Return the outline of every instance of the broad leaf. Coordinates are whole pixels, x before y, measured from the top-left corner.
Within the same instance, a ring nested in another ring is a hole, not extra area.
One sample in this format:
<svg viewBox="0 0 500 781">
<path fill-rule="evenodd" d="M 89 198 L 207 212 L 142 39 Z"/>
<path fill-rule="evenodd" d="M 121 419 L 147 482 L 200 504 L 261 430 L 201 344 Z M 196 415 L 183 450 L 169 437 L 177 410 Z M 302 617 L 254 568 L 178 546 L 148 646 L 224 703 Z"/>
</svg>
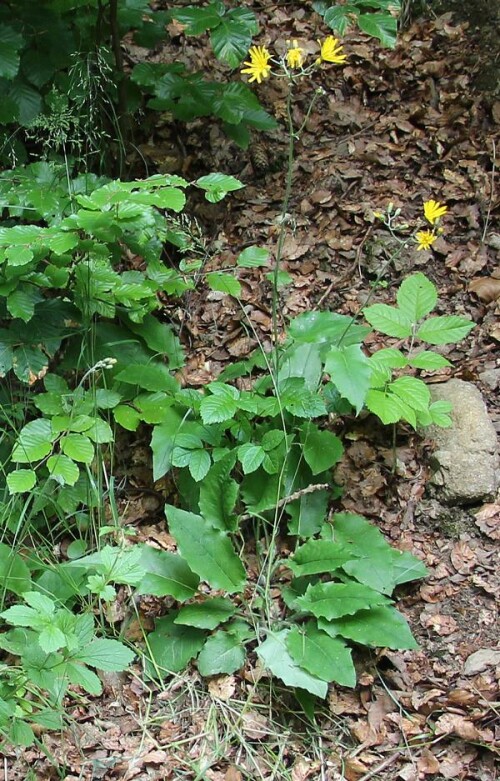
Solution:
<svg viewBox="0 0 500 781">
<path fill-rule="evenodd" d="M 408 360 L 410 367 L 431 371 L 451 366 L 452 364 L 443 356 L 433 351 L 429 351 L 423 350 Z"/>
<path fill-rule="evenodd" d="M 205 599 L 204 601 L 190 604 L 180 608 L 177 616 L 174 621 L 175 623 L 210 630 L 215 629 L 219 624 L 229 620 L 235 612 L 236 608 L 229 599 L 221 597 L 217 597 L 210 599 Z"/>
<path fill-rule="evenodd" d="M 371 36 L 378 38 L 384 46 L 391 48 L 395 48 L 397 37 L 397 19 L 392 16 L 388 13 L 368 13 L 358 15 L 358 23 L 361 30 Z"/>
<path fill-rule="evenodd" d="M 439 345 L 458 342 L 465 338 L 475 325 L 471 320 L 457 315 L 451 315 L 449 316 L 440 316 L 430 317 L 421 324 L 416 334 L 417 338 L 435 345 Z"/>
<path fill-rule="evenodd" d="M 19 469 L 13 472 L 12 472 L 7 475 L 7 484 L 10 494 L 20 493 L 29 491 L 36 485 L 36 475 L 33 469 Z"/>
<path fill-rule="evenodd" d="M 232 451 L 212 466 L 200 486 L 199 509 L 204 518 L 216 528 L 223 530 L 235 530 L 236 517 L 231 515 L 235 506 L 239 488 L 238 483 L 229 476 L 236 460 L 236 452 Z"/>
<path fill-rule="evenodd" d="M 406 339 L 412 335 L 412 322 L 408 316 L 399 309 L 385 304 L 375 304 L 364 309 L 363 314 L 367 321 L 376 329 L 382 333 L 393 337 Z"/>
<path fill-rule="evenodd" d="M 179 388 L 178 384 L 165 365 L 158 363 L 148 365 L 138 364 L 129 366 L 116 375 L 116 379 L 122 382 L 138 386 L 149 391 L 164 391 L 170 393 L 175 393 Z"/>
<path fill-rule="evenodd" d="M 282 680 L 286 685 L 303 689 L 317 696 L 325 698 L 328 690 L 327 683 L 303 669 L 292 659 L 287 647 L 287 640 L 290 630 L 285 629 L 278 632 L 269 632 L 265 641 L 257 647 L 257 655 L 268 669 L 276 676 Z"/>
<path fill-rule="evenodd" d="M 346 615 L 353 614 L 361 610 L 374 606 L 387 604 L 389 600 L 370 587 L 357 583 L 339 583 L 327 582 L 308 586 L 305 595 L 297 598 L 297 602 L 302 609 L 310 612 L 317 617 L 323 617 L 329 620 Z"/>
<path fill-rule="evenodd" d="M 416 323 L 432 311 L 436 305 L 438 296 L 436 287 L 423 273 L 419 272 L 406 278 L 401 284 L 397 293 L 397 300 L 400 310 L 412 323 Z"/>
<path fill-rule="evenodd" d="M 239 254 L 236 262 L 238 267 L 251 268 L 265 266 L 267 265 L 269 258 L 269 251 L 268 249 L 255 246 L 251 246 L 246 248 Z"/>
<path fill-rule="evenodd" d="M 240 559 L 236 554 L 229 538 L 224 532 L 216 529 L 202 517 L 167 505 L 166 513 L 170 531 L 176 539 L 181 554 L 191 569 L 210 584 L 213 588 L 222 589 L 230 593 L 241 592 L 245 584 L 245 571 Z"/>
<path fill-rule="evenodd" d="M 245 443 L 238 448 L 238 458 L 242 466 L 243 472 L 245 475 L 255 471 L 260 467 L 265 457 L 266 453 L 262 446 L 249 443 Z"/>
<path fill-rule="evenodd" d="M 332 621 L 327 621 L 321 618 L 317 621 L 319 628 L 333 636 L 341 636 L 360 644 L 375 647 L 386 647 L 396 649 L 416 649 L 418 645 L 413 636 L 406 620 L 395 608 L 388 606 L 376 606 L 368 610 L 363 610 L 353 616 L 345 616 Z"/>
<path fill-rule="evenodd" d="M 52 449 L 52 445 L 53 435 L 50 421 L 42 418 L 28 423 L 21 431 L 16 444 L 13 450 L 11 458 L 13 462 L 22 463 L 28 463 L 40 460 L 48 455 Z"/>
<path fill-rule="evenodd" d="M 149 650 L 152 656 L 152 663 L 147 665 L 150 674 L 160 673 L 160 677 L 183 670 L 191 659 L 195 657 L 204 645 L 207 633 L 199 629 L 192 627 L 178 625 L 174 623 L 177 614 L 175 612 L 156 620 L 155 625 L 155 630 L 147 636 Z"/>
<path fill-rule="evenodd" d="M 198 669 L 201 675 L 208 676 L 222 674 L 229 675 L 242 667 L 245 660 L 245 650 L 241 643 L 240 638 L 224 630 L 220 630 L 208 638 L 199 655 L 197 661 Z"/>
<path fill-rule="evenodd" d="M 407 420 L 415 429 L 417 424 L 415 410 L 407 404 L 397 395 L 378 390 L 370 389 L 367 394 L 365 404 L 368 410 L 379 417 L 382 422 L 386 425 L 397 422 L 402 419 Z"/>
<path fill-rule="evenodd" d="M 330 375 L 332 383 L 336 386 L 342 396 L 348 400 L 355 408 L 358 414 L 364 405 L 365 399 L 370 386 L 370 379 L 372 370 L 370 361 L 362 351 L 358 344 L 342 348 L 333 347 L 326 356 L 325 369 Z"/>
<path fill-rule="evenodd" d="M 301 429 L 301 439 L 304 457 L 314 476 L 329 469 L 337 463 L 342 456 L 344 450 L 341 440 L 329 431 L 325 430 L 320 430 L 315 424 L 308 422 L 303 425 Z"/>
<path fill-rule="evenodd" d="M 330 636 L 316 627 L 313 622 L 308 622 L 303 630 L 296 627 L 291 630 L 287 637 L 287 647 L 295 662 L 309 673 L 327 682 L 334 681 L 343 686 L 352 687 L 356 686 L 356 674 L 351 655 L 351 651 L 342 640 Z"/>
<path fill-rule="evenodd" d="M 296 576 L 300 576 L 324 573 L 331 573 L 338 569 L 344 564 L 352 559 L 354 552 L 340 543 L 327 540 L 309 540 L 297 549 L 291 558 L 289 558 L 286 563 Z"/>
<path fill-rule="evenodd" d="M 23 560 L 10 546 L 0 542 L 0 589 L 10 591 L 18 595 L 28 591 L 31 587 L 31 581 L 30 572 Z"/>
<path fill-rule="evenodd" d="M 395 394 L 406 404 L 413 409 L 426 411 L 430 403 L 430 391 L 426 384 L 421 380 L 415 377 L 407 376 L 402 376 L 390 383 L 389 388 L 391 392 Z"/>
<path fill-rule="evenodd" d="M 206 275 L 206 281 L 208 285 L 212 290 L 230 295 L 236 298 L 240 298 L 242 290 L 240 282 L 232 275 L 230 274 L 219 272 L 211 272 Z"/>
<path fill-rule="evenodd" d="M 76 463 L 65 455 L 59 453 L 51 456 L 47 459 L 47 466 L 50 476 L 62 485 L 75 485 L 80 475 L 80 471 Z"/>
<path fill-rule="evenodd" d="M 135 653 L 120 642 L 112 639 L 96 639 L 72 657 L 75 659 L 99 670 L 112 672 L 125 670 L 134 659 Z"/>
<path fill-rule="evenodd" d="M 140 582 L 137 590 L 139 594 L 149 594 L 160 597 L 171 596 L 178 601 L 182 602 L 193 597 L 196 592 L 199 582 L 199 577 L 194 574 L 181 556 L 169 551 L 158 550 L 145 544 L 142 549 L 140 564 L 145 573 Z"/>
</svg>

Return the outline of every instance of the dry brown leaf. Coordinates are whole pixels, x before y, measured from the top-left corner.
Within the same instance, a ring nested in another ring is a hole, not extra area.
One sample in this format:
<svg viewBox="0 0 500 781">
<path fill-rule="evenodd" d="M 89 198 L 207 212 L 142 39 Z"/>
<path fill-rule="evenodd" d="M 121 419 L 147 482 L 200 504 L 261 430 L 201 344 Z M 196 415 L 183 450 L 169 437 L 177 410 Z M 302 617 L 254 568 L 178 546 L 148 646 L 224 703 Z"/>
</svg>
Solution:
<svg viewBox="0 0 500 781">
<path fill-rule="evenodd" d="M 475 515 L 475 522 L 478 527 L 484 534 L 492 539 L 496 540 L 500 540 L 500 505 L 498 504 L 491 503 L 483 506 Z"/>
<path fill-rule="evenodd" d="M 491 730 L 487 729 L 478 729 L 471 720 L 457 714 L 451 713 L 445 713 L 436 720 L 435 725 L 435 731 L 437 735 L 449 735 L 454 734 L 466 741 L 474 742 L 479 741 L 489 743 L 493 741 L 493 734 Z"/>
<path fill-rule="evenodd" d="M 222 676 L 217 676 L 211 679 L 208 684 L 208 690 L 211 696 L 220 700 L 227 701 L 234 695 L 236 688 L 236 681 L 234 675 L 220 675 Z"/>
<path fill-rule="evenodd" d="M 464 675 L 474 675 L 484 671 L 489 667 L 493 667 L 500 664 L 500 649 L 487 648 L 476 651 L 469 656 L 466 661 L 463 670 Z"/>
<path fill-rule="evenodd" d="M 433 615 L 426 615 L 421 618 L 422 625 L 427 628 L 432 628 L 435 632 L 441 636 L 446 636 L 454 633 L 457 629 L 457 623 L 453 617 L 441 614 L 437 614 Z"/>
<path fill-rule="evenodd" d="M 500 279 L 496 279 L 492 277 L 479 277 L 474 279 L 469 283 L 468 290 L 474 293 L 483 301 L 488 303 L 500 299 Z"/>
<path fill-rule="evenodd" d="M 250 739 L 259 740 L 266 738 L 269 734 L 269 724 L 267 719 L 264 715 L 254 711 L 247 711 L 242 714 L 242 729 L 245 735 Z"/>
<path fill-rule="evenodd" d="M 240 771 L 233 765 L 227 769 L 224 777 L 224 781 L 242 781 L 242 775 Z"/>
<path fill-rule="evenodd" d="M 311 774 L 315 769 L 311 762 L 303 757 L 299 757 L 296 761 L 293 766 L 291 776 L 292 781 L 305 781 L 309 778 Z"/>
<path fill-rule="evenodd" d="M 438 772 L 440 767 L 438 759 L 435 756 L 428 748 L 423 748 L 421 754 L 417 761 L 417 766 L 419 773 L 424 776 L 427 775 L 434 775 Z"/>
<path fill-rule="evenodd" d="M 469 574 L 475 566 L 477 562 L 476 554 L 466 542 L 460 540 L 453 548 L 450 555 L 451 562 L 459 574 Z"/>
</svg>

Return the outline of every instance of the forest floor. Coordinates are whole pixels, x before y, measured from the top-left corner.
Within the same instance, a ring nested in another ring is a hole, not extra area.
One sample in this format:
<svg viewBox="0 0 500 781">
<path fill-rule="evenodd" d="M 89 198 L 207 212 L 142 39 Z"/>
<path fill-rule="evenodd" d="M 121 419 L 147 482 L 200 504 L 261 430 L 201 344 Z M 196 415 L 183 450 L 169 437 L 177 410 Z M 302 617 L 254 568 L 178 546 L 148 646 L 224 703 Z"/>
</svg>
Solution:
<svg viewBox="0 0 500 781">
<path fill-rule="evenodd" d="M 102 698 L 84 697 L 72 710 L 72 727 L 64 734 L 45 734 L 46 758 L 37 749 L 4 756 L 4 779 L 179 779 L 217 781 L 252 779 L 379 781 L 460 780 L 495 781 L 499 731 L 498 567 L 494 566 L 500 537 L 500 505 L 443 508 L 428 491 L 430 442 L 402 427 L 396 439 L 397 471 L 392 473 L 392 432 L 368 419 L 344 423 L 345 455 L 335 477 L 345 490 L 335 509 L 360 513 L 376 523 L 391 542 L 418 555 L 430 569 L 428 579 L 399 589 L 396 597 L 420 645 L 420 650 L 360 655 L 357 661 L 359 682 L 355 691 L 334 686 L 312 725 L 279 684 L 257 676 L 250 663 L 241 674 L 203 681 L 193 668 L 155 690 L 135 675 L 107 675 Z M 392 201 L 410 224 L 420 224 L 424 200 L 435 199 L 448 205 L 443 234 L 429 252 L 413 250 L 386 269 L 375 300 L 393 302 L 395 287 L 412 271 L 424 271 L 440 289 L 439 313 L 467 314 L 478 325 L 465 340 L 445 352 L 454 367 L 428 377 L 432 384 L 456 377 L 475 382 L 483 393 L 495 426 L 500 430 L 498 395 L 489 371 L 498 367 L 500 279 L 499 181 L 495 168 L 500 117 L 499 85 L 479 83 L 487 67 L 499 61 L 478 31 L 449 14 L 411 24 L 392 51 L 354 31 L 346 35 L 344 45 L 349 58 L 345 67 L 322 69 L 315 78 L 324 89 L 298 143 L 283 267 L 293 279 L 281 292 L 280 310 L 283 320 L 315 307 L 353 315 L 364 302 L 391 250 L 387 232 L 372 214 Z M 153 170 L 175 169 L 190 179 L 213 170 L 236 175 L 246 186 L 217 205 L 194 203 L 195 214 L 215 249 L 209 270 L 232 266 L 244 246 L 260 245 L 274 252 L 284 184 L 285 129 L 265 135 L 247 152 L 225 139 L 219 127 L 204 119 L 185 128 L 167 123 L 156 127 L 142 150 Z M 260 269 L 243 269 L 240 276 L 243 308 L 229 296 L 207 291 L 201 282 L 182 304 L 165 305 L 165 316 L 177 323 L 189 358 L 182 377 L 192 387 L 213 380 L 228 363 L 240 359 L 271 339 L 271 289 Z M 263 32 L 257 42 L 279 50 L 288 38 L 314 42 L 329 32 L 307 2 L 255 4 Z M 152 53 L 130 46 L 131 57 L 159 61 L 180 59 L 190 67 L 227 78 L 203 38 L 184 38 L 180 31 L 163 49 Z M 136 493 L 122 508 L 125 523 L 136 525 L 141 539 L 162 545 L 167 535 L 154 495 Z M 126 469 L 139 486 L 150 483 L 150 456 L 144 442 L 128 442 Z M 271 79 L 255 88 L 261 102 L 280 122 L 284 117 L 285 96 L 283 84 Z M 310 103 L 311 83 L 298 87 L 293 117 L 300 124 Z"/>
</svg>

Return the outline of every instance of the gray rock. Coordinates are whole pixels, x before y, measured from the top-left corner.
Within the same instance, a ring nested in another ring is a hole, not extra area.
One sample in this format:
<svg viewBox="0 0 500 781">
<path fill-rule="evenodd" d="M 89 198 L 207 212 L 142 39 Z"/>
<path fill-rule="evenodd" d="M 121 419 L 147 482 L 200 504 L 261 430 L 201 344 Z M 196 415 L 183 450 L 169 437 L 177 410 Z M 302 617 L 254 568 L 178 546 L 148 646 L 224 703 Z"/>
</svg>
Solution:
<svg viewBox="0 0 500 781">
<path fill-rule="evenodd" d="M 434 440 L 436 448 L 431 459 L 432 476 L 431 481 L 436 488 L 440 500 L 449 505 L 466 505 L 494 499 L 500 478 L 497 436 L 480 392 L 472 383 L 454 379 L 446 383 L 431 387 L 432 400 L 448 400 L 453 406 L 452 414 L 453 426 L 444 430 L 433 426 L 428 436 Z"/>
<path fill-rule="evenodd" d="M 493 390 L 496 390 L 500 385 L 500 367 L 485 370 L 479 374 L 479 378 L 482 383 L 486 385 Z"/>
</svg>

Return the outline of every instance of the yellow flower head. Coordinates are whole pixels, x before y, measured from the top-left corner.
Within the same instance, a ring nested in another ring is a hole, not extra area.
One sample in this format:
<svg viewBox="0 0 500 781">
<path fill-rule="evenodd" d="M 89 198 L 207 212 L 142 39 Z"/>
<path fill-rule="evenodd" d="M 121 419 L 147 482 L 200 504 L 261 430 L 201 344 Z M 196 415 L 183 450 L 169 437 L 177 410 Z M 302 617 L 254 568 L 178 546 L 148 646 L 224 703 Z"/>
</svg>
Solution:
<svg viewBox="0 0 500 781">
<path fill-rule="evenodd" d="M 420 231 L 416 233 L 416 239 L 418 243 L 417 250 L 425 250 L 430 249 L 432 245 L 436 240 L 437 236 L 433 232 L 425 230 L 427 231 Z"/>
<path fill-rule="evenodd" d="M 423 203 L 424 210 L 424 215 L 428 222 L 432 225 L 443 216 L 447 213 L 447 205 L 441 205 L 440 202 L 434 200 L 430 200 Z"/>
<path fill-rule="evenodd" d="M 292 69 L 298 68 L 302 67 L 304 60 L 304 51 L 298 44 L 297 40 L 293 40 L 291 46 L 288 50 L 286 56 L 288 66 Z"/>
<path fill-rule="evenodd" d="M 320 55 L 317 61 L 318 64 L 323 61 L 338 64 L 343 64 L 348 56 L 342 53 L 342 46 L 336 38 L 330 35 L 322 42 L 318 41 L 320 45 Z"/>
<path fill-rule="evenodd" d="M 250 62 L 244 62 L 248 67 L 241 70 L 242 73 L 247 73 L 250 75 L 249 82 L 257 81 L 260 84 L 262 80 L 269 77 L 271 72 L 271 66 L 269 63 L 271 56 L 269 50 L 264 46 L 254 46 L 249 49 Z"/>
</svg>

